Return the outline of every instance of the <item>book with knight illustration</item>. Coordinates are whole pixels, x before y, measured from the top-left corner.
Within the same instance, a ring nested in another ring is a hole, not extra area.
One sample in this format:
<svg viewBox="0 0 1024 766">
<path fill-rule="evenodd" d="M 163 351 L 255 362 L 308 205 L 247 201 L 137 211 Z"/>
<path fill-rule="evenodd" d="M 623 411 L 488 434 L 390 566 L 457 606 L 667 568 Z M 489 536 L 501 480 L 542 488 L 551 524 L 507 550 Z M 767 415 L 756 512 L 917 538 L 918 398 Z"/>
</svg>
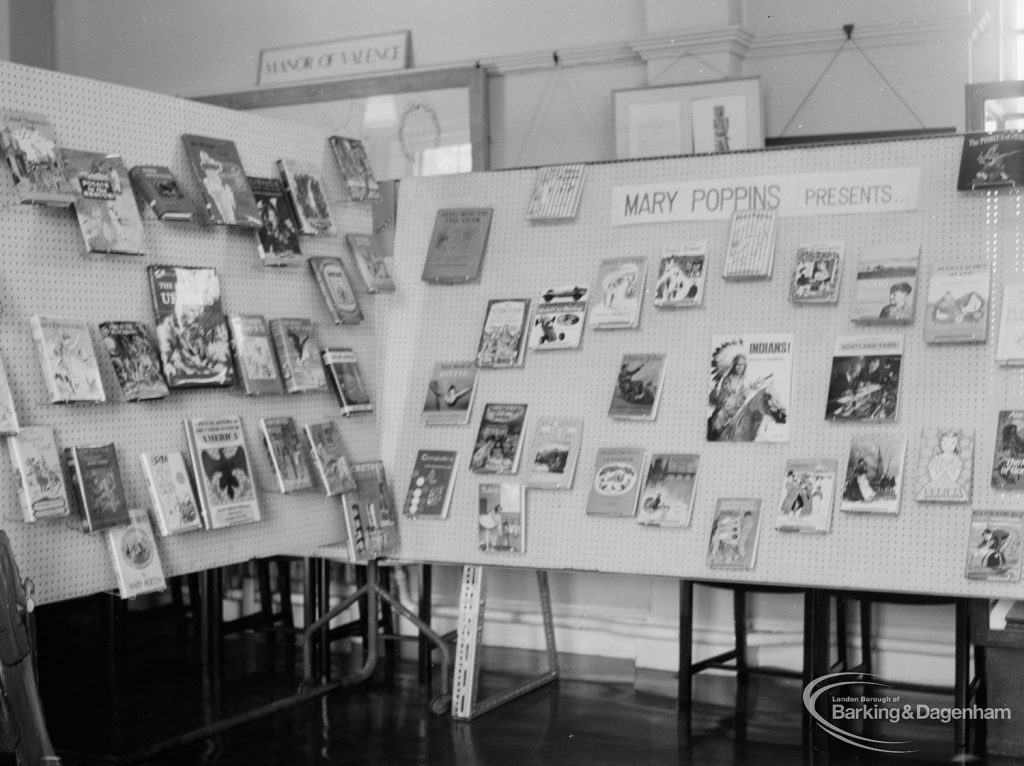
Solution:
<svg viewBox="0 0 1024 766">
<path fill-rule="evenodd" d="M 709 383 L 706 436 L 708 441 L 725 442 L 789 442 L 793 333 L 752 333 L 731 335 L 713 335 Z"/>
<path fill-rule="evenodd" d="M 52 403 L 63 403 L 79 401 L 105 402 L 106 397 L 88 325 L 82 320 L 31 315 L 30 324 L 46 386 Z"/>
<path fill-rule="evenodd" d="M 479 368 L 497 368 L 516 367 L 522 365 L 525 353 L 530 303 L 530 299 L 493 299 L 488 301 L 486 312 L 477 352 L 476 363 Z"/>
<path fill-rule="evenodd" d="M 700 456 L 695 454 L 655 452 L 651 456 L 640 494 L 637 513 L 637 522 L 643 526 L 662 527 L 680 527 L 689 526 L 693 508 Z"/>
<path fill-rule="evenodd" d="M 917 484 L 915 499 L 919 502 L 952 503 L 969 503 L 971 499 L 975 442 L 973 430 L 957 427 L 924 427 L 922 431 L 917 468 Z"/>
<path fill-rule="evenodd" d="M 261 520 L 261 513 L 241 420 L 239 416 L 226 415 L 187 419 L 184 424 L 190 460 L 196 481 L 201 512 L 207 529 L 218 529 Z"/>
<path fill-rule="evenodd" d="M 906 450 L 906 437 L 899 434 L 880 433 L 854 435 L 851 441 L 840 507 L 840 511 L 894 515 L 898 513 L 904 476 L 904 458 Z"/>
<path fill-rule="evenodd" d="M 775 528 L 781 531 L 824 534 L 829 531 L 834 503 L 838 462 L 833 458 L 816 458 L 812 459 L 793 459 L 787 460 Z"/>
</svg>

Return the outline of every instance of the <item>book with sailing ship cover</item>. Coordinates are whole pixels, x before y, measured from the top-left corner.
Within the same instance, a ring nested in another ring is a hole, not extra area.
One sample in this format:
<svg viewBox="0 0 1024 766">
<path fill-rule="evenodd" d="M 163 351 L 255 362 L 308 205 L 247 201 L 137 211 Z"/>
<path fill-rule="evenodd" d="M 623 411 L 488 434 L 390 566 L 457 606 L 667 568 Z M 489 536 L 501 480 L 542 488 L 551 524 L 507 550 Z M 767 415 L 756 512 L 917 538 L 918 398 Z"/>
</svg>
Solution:
<svg viewBox="0 0 1024 766">
<path fill-rule="evenodd" d="M 588 291 L 586 287 L 571 286 L 546 290 L 537 304 L 530 326 L 528 345 L 531 350 L 555 350 L 577 348 L 581 345 L 583 328 L 587 309 Z"/>
<path fill-rule="evenodd" d="M 870 245 L 864 248 L 858 261 L 854 289 L 852 320 L 858 323 L 895 325 L 912 323 L 914 317 L 919 266 L 920 246 L 917 242 L 899 242 Z"/>
<path fill-rule="evenodd" d="M 906 437 L 898 434 L 879 434 L 875 435 L 859 435 L 852 437 L 840 507 L 840 511 L 885 514 L 894 515 L 898 513 L 904 473 L 904 458 L 906 450 Z"/>
<path fill-rule="evenodd" d="M 200 508 L 207 529 L 218 529 L 262 520 L 261 514 L 240 416 L 227 416 L 186 419 L 184 423 L 189 454 L 197 486 Z"/>
<path fill-rule="evenodd" d="M 612 419 L 645 420 L 655 420 L 657 413 L 665 375 L 665 363 L 666 355 L 661 353 L 628 353 L 623 355 L 618 371 L 616 384 L 614 388 L 608 414 Z"/>
<path fill-rule="evenodd" d="M 288 493 L 312 489 L 313 483 L 304 441 L 300 436 L 298 428 L 293 418 L 289 416 L 261 417 L 258 422 L 263 442 L 272 465 L 278 488 L 281 493 Z"/>
<path fill-rule="evenodd" d="M 63 455 L 71 490 L 84 533 L 92 533 L 129 523 L 128 506 L 114 443 L 109 444 L 64 448 Z"/>
<path fill-rule="evenodd" d="M 460 284 L 475 281 L 479 279 L 494 208 L 444 208 L 437 211 L 433 231 L 430 239 L 421 277 L 423 281 L 444 284 Z"/>
<path fill-rule="evenodd" d="M 170 393 L 161 373 L 160 358 L 148 329 L 142 323 L 134 321 L 109 321 L 98 324 L 102 342 L 109 356 L 125 400 L 135 401 L 164 398 Z"/>
<path fill-rule="evenodd" d="M 740 335 L 713 335 L 709 383 L 707 418 L 707 441 L 722 441 L 784 442 L 789 440 L 793 333 L 753 333 Z"/>
<path fill-rule="evenodd" d="M 277 167 L 284 185 L 301 233 L 305 235 L 330 235 L 335 232 L 331 217 L 327 194 L 321 182 L 319 166 L 305 160 L 282 158 L 277 161 Z"/>
<path fill-rule="evenodd" d="M 833 510 L 838 463 L 832 458 L 815 459 L 793 459 L 787 460 L 775 528 L 781 531 L 824 534 L 829 531 Z"/>
<path fill-rule="evenodd" d="M 719 498 L 716 502 L 709 543 L 706 563 L 709 568 L 740 569 L 754 569 L 759 538 L 762 499 L 758 498 Z"/>
<path fill-rule="evenodd" d="M 252 314 L 236 314 L 228 317 L 231 339 L 231 345 L 234 355 L 237 374 L 247 395 L 283 394 L 284 390 L 283 383 L 279 372 L 267 322 L 263 316 Z"/>
<path fill-rule="evenodd" d="M 421 421 L 427 425 L 458 425 L 468 423 L 472 409 L 478 371 L 475 361 L 441 361 L 435 363 L 431 374 L 423 407 Z"/>
<path fill-rule="evenodd" d="M 328 142 L 337 163 L 350 199 L 354 202 L 367 202 L 376 203 L 381 201 L 381 194 L 363 143 L 360 139 L 333 135 L 328 137 Z"/>
<path fill-rule="evenodd" d="M 541 489 L 571 489 L 579 457 L 582 436 L 583 422 L 582 418 L 565 418 L 548 416 L 538 419 L 529 451 L 527 455 L 528 462 L 524 472 L 524 486 Z"/>
<path fill-rule="evenodd" d="M 276 352 L 286 392 L 290 394 L 312 391 L 327 391 L 327 384 L 323 367 L 320 361 L 320 350 L 316 341 L 313 323 L 309 318 L 277 318 L 269 320 L 269 328 Z"/>
<path fill-rule="evenodd" d="M 250 188 L 234 141 L 188 134 L 182 134 L 182 140 L 190 166 L 203 195 L 205 217 L 209 224 L 256 228 L 262 225 L 254 196 Z"/>
<path fill-rule="evenodd" d="M 45 382 L 52 403 L 64 403 L 76 401 L 105 402 L 106 397 L 88 325 L 82 320 L 31 315 L 30 323 Z"/>
<path fill-rule="evenodd" d="M 915 499 L 919 502 L 954 503 L 969 503 L 971 498 L 975 447 L 974 430 L 955 427 L 948 428 L 924 427 L 922 431 L 917 468 L 917 484 Z"/>
<path fill-rule="evenodd" d="M 189 474 L 182 453 L 177 451 L 163 453 L 140 453 L 140 460 L 153 507 L 153 512 L 160 535 L 164 536 L 202 529 L 202 521 Z"/>
<path fill-rule="evenodd" d="M 833 304 L 837 302 L 842 271 L 844 243 L 840 242 L 822 242 L 800 245 L 797 250 L 796 259 L 790 284 L 789 299 L 794 305 L 815 304 Z"/>
<path fill-rule="evenodd" d="M 1024 184 L 1024 131 L 1014 130 L 1004 130 L 991 133 L 972 133 L 964 135 L 957 185 L 958 191 L 968 191 L 1017 186 Z"/>
<path fill-rule="evenodd" d="M 343 415 L 347 417 L 353 414 L 373 411 L 374 407 L 355 352 L 350 348 L 325 348 L 320 352 L 326 376 L 337 399 Z"/>
<path fill-rule="evenodd" d="M 444 519 L 448 516 L 458 463 L 458 454 L 452 450 L 418 450 L 403 507 L 403 515 L 409 518 L 425 518 Z"/>
<path fill-rule="evenodd" d="M 655 306 L 661 308 L 681 308 L 697 306 L 702 303 L 704 294 L 708 240 L 700 240 L 667 247 L 658 262 L 653 301 Z"/>
<path fill-rule="evenodd" d="M 61 207 L 67 207 L 75 201 L 75 193 L 66 175 L 62 154 L 54 128 L 44 115 L 24 111 L 4 110 L 0 130 L 0 148 L 12 174 L 19 201 L 24 204 L 43 204 Z"/>
<path fill-rule="evenodd" d="M 606 259 L 599 262 L 597 278 L 591 297 L 588 326 L 593 329 L 608 329 L 635 328 L 639 325 L 646 275 L 646 258 L 642 256 Z"/>
<path fill-rule="evenodd" d="M 87 253 L 141 255 L 144 250 L 144 230 L 128 173 L 120 155 L 64 148 L 63 153 L 67 177 L 76 194 L 74 208 Z"/>
<path fill-rule="evenodd" d="M 967 547 L 965 574 L 966 578 L 1002 582 L 1019 582 L 1021 575 L 1022 541 L 1024 537 L 1024 515 L 1018 512 L 977 510 L 972 512 Z"/>
<path fill-rule="evenodd" d="M 739 280 L 750 279 L 769 279 L 772 273 L 776 239 L 777 212 L 771 208 L 757 210 L 737 210 L 733 213 L 723 269 L 723 278 Z"/>
<path fill-rule="evenodd" d="M 592 480 L 586 504 L 586 514 L 594 516 L 619 517 L 631 517 L 635 515 L 641 486 L 641 481 L 647 462 L 647 452 L 644 448 L 628 447 L 599 447 L 596 453 Z"/>
<path fill-rule="evenodd" d="M 991 487 L 1000 490 L 1018 490 L 1024 487 L 1024 410 L 1000 410 L 997 417 L 996 440 L 994 447 L 991 480 Z"/>
<path fill-rule="evenodd" d="M 335 324 L 360 324 L 363 320 L 363 314 L 358 303 L 355 292 L 341 259 L 333 256 L 313 256 L 308 259 L 309 267 L 319 288 L 331 318 Z"/>
<path fill-rule="evenodd" d="M 478 486 L 478 519 L 479 549 L 486 552 L 497 551 L 507 551 L 517 553 L 525 552 L 526 493 L 523 485 L 515 483 L 483 483 Z"/>
<path fill-rule="evenodd" d="M 355 490 L 355 482 L 346 456 L 339 426 L 334 420 L 308 424 L 304 428 L 309 445 L 310 454 L 319 491 L 329 497 Z"/>
<path fill-rule="evenodd" d="M 45 518 L 69 516 L 71 506 L 53 428 L 40 426 L 26 426 L 21 428 L 18 434 L 7 440 L 18 489 L 18 496 L 24 522 L 31 523 Z"/>
<path fill-rule="evenodd" d="M 382 461 L 370 461 L 351 465 L 352 473 L 356 486 L 355 490 L 345 492 L 341 497 L 346 526 L 349 555 L 352 562 L 358 563 L 398 553 L 400 544 L 396 510 Z"/>
<path fill-rule="evenodd" d="M 936 268 L 929 279 L 924 326 L 924 339 L 926 343 L 982 343 L 987 340 L 988 330 L 989 298 L 991 273 L 987 263 L 979 262 Z"/>
<path fill-rule="evenodd" d="M 127 526 L 109 529 L 106 534 L 121 599 L 128 599 L 145 593 L 158 592 L 166 589 L 166 582 L 158 550 L 147 511 L 143 509 L 130 509 L 128 513 L 129 519 Z"/>
<path fill-rule="evenodd" d="M 1008 366 L 1024 366 L 1024 280 L 1016 279 L 1003 284 L 1000 318 L 995 356 L 997 364 Z"/>
<path fill-rule="evenodd" d="M 389 266 L 379 250 L 373 237 L 365 234 L 355 234 L 351 233 L 345 235 L 344 240 L 353 261 L 357 268 L 368 293 L 394 292 L 396 288 Z"/>
<path fill-rule="evenodd" d="M 870 420 L 893 421 L 897 418 L 903 349 L 903 336 L 897 333 L 865 336 L 840 336 L 836 338 L 826 405 L 826 418 L 833 420 Z"/>
<path fill-rule="evenodd" d="M 577 214 L 584 184 L 586 165 L 582 163 L 573 163 L 539 168 L 528 206 L 526 217 L 528 221 L 556 221 L 574 219 Z"/>
<path fill-rule="evenodd" d="M 167 221 L 191 221 L 196 213 L 195 205 L 185 196 L 175 175 L 168 167 L 155 165 L 138 165 L 131 168 L 129 176 L 134 189 L 142 204 L 143 210 L 148 210 L 160 220 Z"/>
<path fill-rule="evenodd" d="M 530 303 L 530 299 L 506 299 L 489 299 L 487 307 L 476 358 L 477 366 L 483 368 L 504 368 L 521 366 L 525 355 Z"/>
<path fill-rule="evenodd" d="M 524 426 L 527 404 L 500 404 L 490 403 L 485 405 L 470 460 L 470 470 L 477 473 L 511 474 L 517 472 L 524 438 Z"/>
<path fill-rule="evenodd" d="M 693 508 L 700 456 L 696 454 L 654 452 L 651 457 L 638 500 L 637 522 L 643 526 L 666 527 L 680 527 L 689 526 Z"/>
<path fill-rule="evenodd" d="M 299 243 L 299 232 L 297 223 L 282 181 L 276 178 L 253 177 L 249 176 L 247 180 L 253 193 L 260 216 L 261 224 L 254 234 L 259 256 L 264 266 L 286 266 L 302 264 L 302 256 Z"/>
</svg>

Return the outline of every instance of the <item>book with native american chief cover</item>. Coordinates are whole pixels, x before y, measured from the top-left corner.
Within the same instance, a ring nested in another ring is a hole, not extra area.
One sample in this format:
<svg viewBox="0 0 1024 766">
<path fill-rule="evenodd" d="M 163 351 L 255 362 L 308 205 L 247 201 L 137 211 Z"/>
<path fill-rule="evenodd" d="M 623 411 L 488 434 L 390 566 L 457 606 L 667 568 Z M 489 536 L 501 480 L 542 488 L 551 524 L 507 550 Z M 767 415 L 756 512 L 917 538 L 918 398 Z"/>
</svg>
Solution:
<svg viewBox="0 0 1024 766">
<path fill-rule="evenodd" d="M 721 441 L 785 442 L 789 439 L 793 333 L 753 333 L 712 336 L 707 423 L 707 441 Z"/>
</svg>

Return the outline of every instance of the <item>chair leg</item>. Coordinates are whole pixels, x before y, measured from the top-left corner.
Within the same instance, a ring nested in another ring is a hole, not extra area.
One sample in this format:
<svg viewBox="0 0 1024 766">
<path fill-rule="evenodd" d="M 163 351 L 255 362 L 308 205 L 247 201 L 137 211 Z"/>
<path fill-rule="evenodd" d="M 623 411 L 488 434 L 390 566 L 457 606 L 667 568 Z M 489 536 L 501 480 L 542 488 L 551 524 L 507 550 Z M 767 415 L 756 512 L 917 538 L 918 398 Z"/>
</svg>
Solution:
<svg viewBox="0 0 1024 766">
<path fill-rule="evenodd" d="M 842 594 L 835 596 L 836 661 L 832 668 L 845 672 L 850 666 L 848 654 L 848 612 L 849 600 Z"/>
<path fill-rule="evenodd" d="M 678 705 L 679 715 L 689 722 L 692 702 L 693 628 L 693 582 L 689 580 L 681 580 L 679 584 L 679 650 Z"/>
<path fill-rule="evenodd" d="M 859 603 L 860 619 L 861 657 L 861 669 L 863 673 L 869 674 L 873 672 L 872 634 L 873 630 L 872 621 L 872 601 L 867 598 L 862 598 Z"/>
<path fill-rule="evenodd" d="M 969 601 L 963 597 L 955 600 L 955 658 L 954 703 L 955 709 L 964 709 L 967 705 L 970 682 L 970 646 Z M 954 744 L 956 756 L 961 756 L 968 751 L 967 721 L 961 717 L 954 722 Z"/>
<path fill-rule="evenodd" d="M 740 586 L 734 589 L 734 627 L 736 658 L 736 670 L 737 682 L 741 685 L 746 684 L 748 679 L 747 648 L 747 615 L 746 590 Z"/>
</svg>

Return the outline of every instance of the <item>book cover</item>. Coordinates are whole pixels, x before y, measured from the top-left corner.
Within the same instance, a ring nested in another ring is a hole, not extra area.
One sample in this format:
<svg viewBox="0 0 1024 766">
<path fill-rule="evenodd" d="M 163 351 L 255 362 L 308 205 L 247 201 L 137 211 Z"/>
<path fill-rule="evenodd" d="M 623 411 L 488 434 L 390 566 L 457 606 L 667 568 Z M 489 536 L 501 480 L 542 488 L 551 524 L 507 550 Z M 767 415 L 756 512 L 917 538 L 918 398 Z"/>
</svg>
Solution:
<svg viewBox="0 0 1024 766">
<path fill-rule="evenodd" d="M 490 403 L 485 405 L 470 460 L 470 470 L 477 473 L 512 474 L 517 472 L 524 438 L 524 425 L 527 408 L 527 404 L 500 404 Z"/>
<path fill-rule="evenodd" d="M 192 469 L 196 479 L 198 497 L 206 528 L 211 530 L 260 521 L 261 514 L 240 416 L 222 416 L 215 417 L 186 419 L 184 424 Z"/>
<path fill-rule="evenodd" d="M 170 394 L 161 372 L 160 358 L 148 328 L 138 321 L 107 321 L 99 324 L 100 337 L 110 359 L 125 400 L 136 401 L 163 398 Z"/>
<path fill-rule="evenodd" d="M 1024 516 L 1017 512 L 976 510 L 972 512 L 968 538 L 965 576 L 969 579 L 974 579 L 1001 582 L 1019 582 L 1021 571 L 1021 551 L 1024 534 Z"/>
<path fill-rule="evenodd" d="M 369 293 L 394 292 L 396 288 L 389 266 L 377 247 L 373 237 L 365 234 L 346 234 L 344 240 L 350 254 Z"/>
<path fill-rule="evenodd" d="M 924 339 L 926 343 L 982 343 L 987 340 L 990 284 L 990 269 L 987 263 L 981 262 L 936 268 L 929 279 L 924 326 Z"/>
<path fill-rule="evenodd" d="M 796 305 L 821 304 L 833 304 L 837 303 L 842 272 L 844 243 L 836 241 L 802 244 L 798 247 L 789 292 L 790 302 Z"/>
<path fill-rule="evenodd" d="M 554 350 L 579 348 L 582 341 L 582 335 L 587 309 L 588 291 L 586 287 L 571 286 L 567 287 L 549 289 L 543 293 L 536 307 L 530 326 L 528 345 L 531 350 Z"/>
<path fill-rule="evenodd" d="M 630 447 L 600 447 L 596 452 L 593 476 L 586 504 L 586 514 L 593 516 L 618 517 L 631 517 L 635 515 L 641 486 L 641 481 L 646 464 L 647 453 L 645 449 Z"/>
<path fill-rule="evenodd" d="M 278 160 L 277 166 L 297 220 L 300 232 L 305 235 L 330 235 L 335 233 L 326 191 L 322 184 L 319 167 L 311 162 L 295 159 L 283 158 Z"/>
<path fill-rule="evenodd" d="M 252 314 L 236 314 L 228 317 L 228 322 L 237 375 L 241 382 L 246 395 L 265 395 L 282 394 L 284 390 L 283 382 L 279 372 L 268 325 L 263 316 Z"/>
<path fill-rule="evenodd" d="M 353 562 L 364 562 L 384 556 L 394 555 L 398 552 L 400 543 L 396 511 L 383 463 L 378 460 L 352 464 L 352 473 L 358 489 L 342 494 L 342 502 L 345 518 L 350 557 Z"/>
<path fill-rule="evenodd" d="M 1024 366 L 1024 280 L 1006 282 L 1003 286 L 999 325 L 995 357 L 997 364 L 1008 366 Z"/>
<path fill-rule="evenodd" d="M 355 138 L 333 135 L 328 137 L 328 142 L 336 161 L 350 199 L 354 202 L 366 202 L 377 203 L 381 201 L 380 190 L 362 141 Z"/>
<path fill-rule="evenodd" d="M 834 458 L 794 459 L 787 460 L 775 528 L 779 531 L 823 534 L 829 532 L 834 502 L 838 464 Z"/>
<path fill-rule="evenodd" d="M 713 335 L 709 382 L 707 417 L 707 441 L 721 441 L 785 442 L 789 440 L 793 333 L 754 333 L 741 335 Z"/>
<path fill-rule="evenodd" d="M 896 515 L 898 513 L 904 472 L 904 457 L 906 449 L 906 437 L 896 434 L 874 434 L 852 436 L 840 507 L 841 511 Z"/>
<path fill-rule="evenodd" d="M 719 498 L 716 503 L 712 524 L 706 562 L 708 567 L 713 568 L 750 570 L 754 568 L 759 538 L 761 503 L 761 498 Z"/>
<path fill-rule="evenodd" d="M 235 376 L 231 356 L 228 327 L 221 302 L 220 282 L 214 268 L 150 265 L 148 271 L 156 324 L 157 345 L 166 382 L 171 389 L 195 387 L 228 387 L 234 384 Z"/>
<path fill-rule="evenodd" d="M 128 508 L 115 446 L 108 444 L 65 448 L 64 456 L 83 531 L 92 533 L 129 523 Z"/>
<path fill-rule="evenodd" d="M 347 417 L 353 414 L 373 411 L 374 407 L 355 352 L 350 348 L 324 348 L 321 354 L 324 370 L 337 399 L 343 415 Z"/>
<path fill-rule="evenodd" d="M 24 204 L 43 204 L 64 207 L 71 205 L 75 199 L 75 193 L 65 174 L 62 152 L 57 139 L 56 132 L 45 115 L 22 111 L 5 110 L 3 114 L 3 124 L 0 128 L 0 148 L 12 173 L 19 201 Z"/>
<path fill-rule="evenodd" d="M 327 391 L 327 384 L 312 321 L 307 318 L 277 318 L 269 320 L 269 328 L 276 352 L 285 389 L 290 394 L 312 391 Z"/>
<path fill-rule="evenodd" d="M 378 181 L 381 199 L 371 206 L 373 236 L 378 250 L 385 259 L 393 258 L 395 254 L 394 249 L 397 215 L 397 207 L 398 179 Z"/>
<path fill-rule="evenodd" d="M 477 366 L 483 368 L 504 368 L 521 366 L 525 355 L 530 303 L 529 299 L 493 299 L 488 302 L 476 358 Z"/>
<path fill-rule="evenodd" d="M 0 436 L 12 436 L 18 433 L 20 429 L 17 413 L 4 362 L 0 357 Z"/>
<path fill-rule="evenodd" d="M 620 363 L 608 413 L 612 419 L 655 420 L 664 380 L 666 355 L 662 353 L 628 353 L 623 355 Z"/>
<path fill-rule="evenodd" d="M 429 242 L 421 279 L 427 282 L 446 284 L 461 284 L 475 281 L 479 279 L 494 208 L 444 208 L 437 211 L 433 231 Z"/>
<path fill-rule="evenodd" d="M 190 477 L 182 453 L 177 451 L 165 453 L 141 453 L 140 459 L 159 532 L 163 536 L 203 529 L 202 520 Z"/>
<path fill-rule="evenodd" d="M 586 165 L 582 163 L 572 163 L 539 168 L 529 202 L 526 217 L 528 221 L 553 221 L 570 220 L 576 218 L 584 184 Z"/>
<path fill-rule="evenodd" d="M 655 283 L 653 301 L 655 306 L 661 308 L 686 308 L 700 305 L 703 300 L 708 249 L 708 240 L 685 242 L 678 246 L 666 247 L 657 265 L 657 278 Z"/>
<path fill-rule="evenodd" d="M 308 424 L 304 428 L 308 443 L 316 481 L 320 492 L 327 496 L 339 495 L 356 489 L 350 466 L 346 456 L 340 428 L 334 420 Z"/>
<path fill-rule="evenodd" d="M 262 224 L 254 196 L 248 184 L 236 146 L 233 141 L 187 134 L 183 134 L 182 139 L 188 161 L 203 194 L 205 218 L 211 224 L 257 228 Z"/>
<path fill-rule="evenodd" d="M 281 493 L 288 493 L 312 489 L 313 483 L 304 441 L 300 437 L 297 425 L 291 416 L 277 416 L 260 418 L 258 422 L 262 438 L 273 468 L 278 488 Z"/>
<path fill-rule="evenodd" d="M 826 418 L 833 420 L 860 420 L 893 421 L 897 418 L 903 349 L 903 336 L 898 334 L 884 334 L 863 336 L 838 336 L 835 342 L 826 407 Z"/>
<path fill-rule="evenodd" d="M 775 210 L 737 210 L 733 213 L 723 269 L 723 278 L 740 280 L 749 279 L 769 279 L 772 273 L 776 236 L 777 214 Z"/>
<path fill-rule="evenodd" d="M 31 315 L 30 323 L 45 382 L 52 403 L 64 403 L 76 401 L 107 401 L 88 325 L 82 320 Z"/>
<path fill-rule="evenodd" d="M 144 250 L 144 230 L 137 203 L 131 189 L 130 177 L 120 155 L 64 148 L 63 153 L 67 177 L 76 195 L 74 206 L 87 253 L 141 255 Z"/>
<path fill-rule="evenodd" d="M 363 320 L 363 315 L 350 280 L 341 259 L 333 256 L 313 256 L 308 259 L 309 267 L 318 286 L 332 320 L 336 324 L 360 324 Z"/>
<path fill-rule="evenodd" d="M 1005 130 L 991 133 L 972 133 L 964 136 L 957 185 L 958 191 L 968 191 L 1019 186 L 1024 182 L 1024 131 Z"/>
<path fill-rule="evenodd" d="M 159 220 L 170 221 L 191 221 L 196 213 L 195 205 L 186 197 L 174 173 L 167 166 L 149 165 L 136 165 L 129 170 L 129 177 L 135 191 L 144 209 L 150 210 Z"/>
<path fill-rule="evenodd" d="M 478 519 L 479 549 L 486 552 L 501 551 L 525 553 L 526 494 L 523 485 L 512 483 L 483 483 L 478 486 Z"/>
<path fill-rule="evenodd" d="M 696 454 L 654 452 L 652 456 L 642 485 L 638 504 L 637 521 L 640 525 L 658 527 L 680 527 L 689 526 L 693 508 L 700 456 Z"/>
<path fill-rule="evenodd" d="M 70 502 L 53 428 L 38 426 L 23 426 L 17 435 L 7 440 L 18 489 L 18 496 L 24 521 L 30 523 L 46 518 L 67 516 L 70 512 Z"/>
<path fill-rule="evenodd" d="M 991 484 L 994 489 L 1015 491 L 1024 487 L 1024 410 L 1000 410 L 997 417 L 996 440 L 993 456 Z"/>
<path fill-rule="evenodd" d="M 970 429 L 924 427 L 922 431 L 917 468 L 917 484 L 915 499 L 919 502 L 958 503 L 968 503 L 971 499 L 975 445 L 974 431 Z"/>
<path fill-rule="evenodd" d="M 579 457 L 583 426 L 583 420 L 579 418 L 566 418 L 549 416 L 538 419 L 527 457 L 524 479 L 524 486 L 541 489 L 566 490 L 571 489 Z"/>
<path fill-rule="evenodd" d="M 475 361 L 441 361 L 434 364 L 428 385 L 421 418 L 422 422 L 427 425 L 459 425 L 468 423 L 472 409 L 478 372 Z"/>
<path fill-rule="evenodd" d="M 106 532 L 111 558 L 118 584 L 121 599 L 129 599 L 145 593 L 158 592 L 166 589 L 166 583 L 159 553 L 147 511 L 143 509 L 129 509 L 129 522 L 127 526 L 110 529 Z"/>
<path fill-rule="evenodd" d="M 447 518 L 457 469 L 458 454 L 454 451 L 436 450 L 418 450 L 403 508 L 403 515 L 410 518 L 427 518 L 442 519 Z"/>
<path fill-rule="evenodd" d="M 302 258 L 299 241 L 299 230 L 295 215 L 281 180 L 276 178 L 253 177 L 249 176 L 247 180 L 254 196 L 261 223 L 255 234 L 257 249 L 262 264 L 266 266 L 287 266 L 301 264 Z"/>
<path fill-rule="evenodd" d="M 600 260 L 589 312 L 588 326 L 594 329 L 611 329 L 634 328 L 639 324 L 646 274 L 646 257 L 626 257 Z"/>
<path fill-rule="evenodd" d="M 854 289 L 852 320 L 860 323 L 894 325 L 908 324 L 913 321 L 916 300 L 920 247 L 918 243 L 904 243 L 873 244 L 864 248 L 858 260 Z"/>
</svg>

